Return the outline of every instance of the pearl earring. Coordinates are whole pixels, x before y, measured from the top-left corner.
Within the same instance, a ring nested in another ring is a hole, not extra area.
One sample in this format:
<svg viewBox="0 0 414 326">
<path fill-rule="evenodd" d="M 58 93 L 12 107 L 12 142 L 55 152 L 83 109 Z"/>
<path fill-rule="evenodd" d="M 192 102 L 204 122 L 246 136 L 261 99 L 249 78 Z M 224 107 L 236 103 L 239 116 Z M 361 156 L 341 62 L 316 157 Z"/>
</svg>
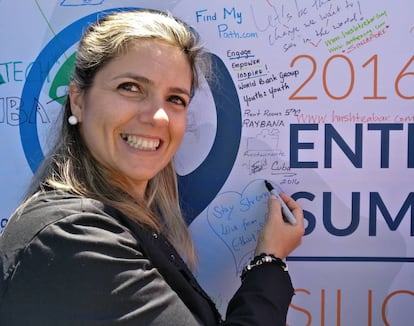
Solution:
<svg viewBox="0 0 414 326">
<path fill-rule="evenodd" d="M 78 121 L 77 117 L 73 115 L 71 115 L 70 117 L 69 115 L 68 122 L 69 124 L 73 126 L 76 125 L 77 125 Z"/>
</svg>

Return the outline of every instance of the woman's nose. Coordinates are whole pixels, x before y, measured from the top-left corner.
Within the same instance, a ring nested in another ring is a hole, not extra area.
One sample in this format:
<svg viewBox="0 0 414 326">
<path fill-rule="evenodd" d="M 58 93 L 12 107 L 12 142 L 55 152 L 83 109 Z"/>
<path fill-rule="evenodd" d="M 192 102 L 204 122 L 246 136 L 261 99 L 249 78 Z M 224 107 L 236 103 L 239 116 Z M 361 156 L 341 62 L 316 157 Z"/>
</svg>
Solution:
<svg viewBox="0 0 414 326">
<path fill-rule="evenodd" d="M 141 109 L 139 113 L 139 117 L 140 121 L 144 123 L 148 123 L 153 125 L 157 125 L 168 124 L 169 120 L 168 114 L 161 104 L 157 103 L 158 104 L 151 104 L 146 107 Z"/>
<path fill-rule="evenodd" d="M 153 119 L 157 121 L 158 122 L 169 122 L 169 118 L 166 112 L 163 108 L 159 108 L 155 113 L 153 117 Z"/>
</svg>

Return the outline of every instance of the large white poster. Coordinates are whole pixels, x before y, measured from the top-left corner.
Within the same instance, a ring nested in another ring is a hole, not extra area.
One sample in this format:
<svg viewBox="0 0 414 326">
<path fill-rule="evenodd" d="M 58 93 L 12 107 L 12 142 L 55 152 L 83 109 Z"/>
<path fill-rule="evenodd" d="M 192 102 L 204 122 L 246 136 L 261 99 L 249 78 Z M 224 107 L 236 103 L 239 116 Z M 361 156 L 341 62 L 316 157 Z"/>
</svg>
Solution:
<svg viewBox="0 0 414 326">
<path fill-rule="evenodd" d="M 306 232 L 302 246 L 287 259 L 296 291 L 288 316 L 288 324 L 293 326 L 308 325 L 411 325 L 414 315 L 414 20 L 414 2 L 407 0 L 390 1 L 348 0 L 285 0 L 202 1 L 76 0 L 0 0 L 1 49 L 0 54 L 0 127 L 1 147 L 0 176 L 1 180 L 0 231 L 6 225 L 8 217 L 18 204 L 33 173 L 53 141 L 53 129 L 65 92 L 78 40 L 85 26 L 107 11 L 129 8 L 153 8 L 167 10 L 186 21 L 199 32 L 213 59 L 215 80 L 206 82 L 194 98 L 189 111 L 186 137 L 175 159 L 187 221 L 195 240 L 199 258 L 196 276 L 222 312 L 239 283 L 239 271 L 252 255 L 257 235 L 265 218 L 268 195 L 263 180 L 270 180 L 299 201 L 305 210 Z"/>
</svg>

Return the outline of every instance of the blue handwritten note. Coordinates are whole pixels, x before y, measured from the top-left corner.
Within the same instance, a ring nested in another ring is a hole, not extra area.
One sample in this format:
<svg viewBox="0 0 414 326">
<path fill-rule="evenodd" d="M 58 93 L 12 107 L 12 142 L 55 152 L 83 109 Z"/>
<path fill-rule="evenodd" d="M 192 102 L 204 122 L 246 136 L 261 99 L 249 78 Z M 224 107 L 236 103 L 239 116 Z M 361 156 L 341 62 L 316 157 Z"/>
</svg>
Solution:
<svg viewBox="0 0 414 326">
<path fill-rule="evenodd" d="M 244 266 L 251 258 L 255 249 L 259 234 L 264 224 L 267 215 L 269 194 L 264 186 L 264 181 L 261 179 L 250 182 L 241 192 L 233 191 L 224 192 L 218 195 L 210 205 L 207 210 L 207 218 L 209 225 L 215 234 L 217 235 L 230 251 L 233 256 L 236 274 L 239 274 Z"/>
</svg>

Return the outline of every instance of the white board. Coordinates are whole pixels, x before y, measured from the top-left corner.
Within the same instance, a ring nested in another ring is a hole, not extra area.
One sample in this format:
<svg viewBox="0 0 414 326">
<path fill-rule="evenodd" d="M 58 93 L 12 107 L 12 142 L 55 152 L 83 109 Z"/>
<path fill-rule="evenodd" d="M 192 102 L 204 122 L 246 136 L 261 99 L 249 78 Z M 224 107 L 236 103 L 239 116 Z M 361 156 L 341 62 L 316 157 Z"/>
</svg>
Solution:
<svg viewBox="0 0 414 326">
<path fill-rule="evenodd" d="M 251 255 L 258 231 L 265 217 L 267 195 L 262 180 L 271 180 L 299 201 L 305 210 L 307 229 L 302 246 L 287 259 L 296 292 L 288 316 L 288 325 L 405 325 L 414 319 L 414 193 L 413 188 L 414 170 L 414 5 L 411 1 L 325 0 L 179 1 L 64 0 L 4 1 L 0 2 L 1 27 L 0 78 L 0 123 L 1 148 L 0 175 L 1 181 L 0 230 L 5 226 L 8 217 L 18 204 L 31 176 L 50 144 L 50 133 L 60 107 L 58 99 L 67 89 L 61 70 L 68 65 L 83 27 L 100 15 L 102 11 L 128 7 L 166 9 L 186 21 L 199 32 L 207 48 L 213 55 L 218 83 L 205 83 L 191 104 L 185 141 L 175 159 L 186 209 L 192 206 L 187 218 L 199 253 L 198 278 L 223 313 L 229 299 L 239 284 L 239 272 Z"/>
</svg>

